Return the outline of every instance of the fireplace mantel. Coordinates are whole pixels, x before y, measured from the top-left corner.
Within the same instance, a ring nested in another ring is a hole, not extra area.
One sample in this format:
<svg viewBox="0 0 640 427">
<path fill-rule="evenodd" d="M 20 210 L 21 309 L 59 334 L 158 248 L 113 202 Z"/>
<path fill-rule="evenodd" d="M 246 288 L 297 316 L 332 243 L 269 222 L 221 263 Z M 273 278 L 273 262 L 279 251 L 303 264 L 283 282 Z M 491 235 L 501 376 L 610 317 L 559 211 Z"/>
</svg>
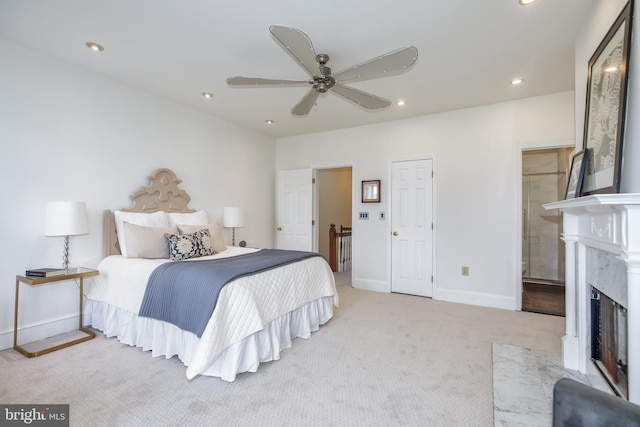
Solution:
<svg viewBox="0 0 640 427">
<path fill-rule="evenodd" d="M 544 204 L 546 210 L 557 209 L 563 212 L 563 239 L 565 243 L 566 259 L 565 279 L 566 293 L 566 328 L 563 340 L 563 361 L 565 368 L 579 371 L 584 374 L 589 374 L 591 369 L 590 303 L 590 286 L 587 282 L 587 274 L 586 255 L 589 248 L 597 249 L 613 255 L 624 264 L 626 271 L 626 283 L 618 285 L 626 287 L 626 296 L 628 343 L 628 395 L 630 401 L 640 404 L 640 194 L 602 194 Z M 608 283 L 609 287 L 619 286 L 615 283 Z"/>
</svg>

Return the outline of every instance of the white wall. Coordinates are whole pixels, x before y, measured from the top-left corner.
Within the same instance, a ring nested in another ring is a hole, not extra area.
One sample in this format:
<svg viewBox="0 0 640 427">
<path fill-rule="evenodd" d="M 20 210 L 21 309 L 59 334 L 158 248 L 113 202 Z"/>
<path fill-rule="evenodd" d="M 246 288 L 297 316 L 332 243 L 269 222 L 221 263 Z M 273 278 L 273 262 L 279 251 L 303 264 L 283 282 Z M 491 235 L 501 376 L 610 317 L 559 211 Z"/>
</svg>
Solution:
<svg viewBox="0 0 640 427">
<path fill-rule="evenodd" d="M 276 144 L 276 168 L 280 170 L 346 163 L 353 165 L 353 212 L 370 211 L 371 220 L 362 221 L 353 216 L 353 282 L 356 287 L 386 292 L 390 292 L 389 227 L 390 219 L 383 221 L 377 219 L 378 211 L 389 211 L 389 161 L 421 156 L 435 156 L 436 187 L 435 191 L 436 269 L 434 297 L 439 299 L 514 309 L 517 303 L 516 293 L 520 262 L 520 232 L 521 152 L 523 148 L 559 146 L 574 143 L 574 118 L 573 91 L 546 96 L 414 118 L 406 120 L 348 129 L 279 139 Z M 382 178 L 382 202 L 378 207 L 360 203 L 360 184 L 361 180 Z M 470 266 L 470 276 L 461 275 L 462 265 Z"/>
<path fill-rule="evenodd" d="M 4 187 L 2 230 L 4 241 L 0 248 L 0 349 L 12 346 L 15 276 L 30 268 L 61 265 L 63 238 L 43 237 L 44 207 L 47 201 L 85 201 L 89 210 L 90 235 L 71 238 L 70 259 L 74 266 L 96 267 L 102 256 L 102 210 L 132 206 L 129 195 L 148 182 L 147 177 L 159 167 L 169 167 L 182 180 L 181 187 L 191 195 L 190 207 L 206 210 L 212 220 L 221 220 L 223 206 L 243 206 L 246 210 L 246 227 L 236 230 L 237 237 L 252 246 L 273 247 L 275 168 L 275 143 L 273 139 L 110 81 L 80 69 L 0 40 L 0 94 L 0 180 Z M 75 283 L 67 282 L 34 289 L 22 284 L 20 310 L 21 342 L 72 329 L 77 323 L 78 292 Z"/>
<path fill-rule="evenodd" d="M 575 70 L 576 144 L 578 149 L 582 149 L 583 141 L 588 69 L 588 63 L 593 54 L 626 4 L 629 0 L 601 0 L 596 6 L 587 19 L 576 41 L 575 52 Z M 639 4 L 636 0 L 632 30 L 631 58 L 628 70 L 629 72 L 626 124 L 623 146 L 623 163 L 620 192 L 625 193 L 640 193 L 640 169 L 637 165 L 640 160 L 640 122 L 637 118 L 640 114 L 640 21 Z"/>
</svg>

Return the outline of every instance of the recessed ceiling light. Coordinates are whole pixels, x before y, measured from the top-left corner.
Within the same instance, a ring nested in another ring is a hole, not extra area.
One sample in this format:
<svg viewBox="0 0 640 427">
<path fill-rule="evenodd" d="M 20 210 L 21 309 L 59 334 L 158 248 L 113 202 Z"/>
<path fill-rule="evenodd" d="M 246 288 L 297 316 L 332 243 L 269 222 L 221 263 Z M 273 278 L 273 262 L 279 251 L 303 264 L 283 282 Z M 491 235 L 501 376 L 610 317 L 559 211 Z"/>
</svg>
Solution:
<svg viewBox="0 0 640 427">
<path fill-rule="evenodd" d="M 273 124 L 275 122 L 272 120 L 265 120 L 265 123 L 269 125 Z"/>
<path fill-rule="evenodd" d="M 203 91 L 202 96 L 205 98 L 209 99 L 213 97 L 213 94 L 209 92 L 204 92 Z"/>
<path fill-rule="evenodd" d="M 520 78 L 516 78 L 511 81 L 511 85 L 519 85 L 523 83 L 524 81 L 525 80 Z"/>
<path fill-rule="evenodd" d="M 524 6 L 529 5 L 536 2 L 538 0 L 519 0 L 519 4 Z"/>
<path fill-rule="evenodd" d="M 400 106 L 404 106 L 405 105 L 405 101 L 403 100 L 398 100 L 396 103 L 396 105 Z"/>
<path fill-rule="evenodd" d="M 100 52 L 104 50 L 104 48 L 102 45 L 92 42 L 86 42 L 86 46 L 93 51 L 98 52 Z"/>
</svg>

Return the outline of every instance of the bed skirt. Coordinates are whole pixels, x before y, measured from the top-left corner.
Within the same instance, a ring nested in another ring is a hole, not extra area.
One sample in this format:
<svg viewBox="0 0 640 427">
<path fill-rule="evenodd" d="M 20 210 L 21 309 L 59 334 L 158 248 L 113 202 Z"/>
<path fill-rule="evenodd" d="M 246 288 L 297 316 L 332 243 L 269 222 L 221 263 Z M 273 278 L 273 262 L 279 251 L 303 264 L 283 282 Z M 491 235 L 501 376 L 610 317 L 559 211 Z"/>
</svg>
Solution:
<svg viewBox="0 0 640 427">
<path fill-rule="evenodd" d="M 270 322 L 263 329 L 248 336 L 226 348 L 220 356 L 210 362 L 209 366 L 195 375 L 187 373 L 187 377 L 191 379 L 198 374 L 217 377 L 230 382 L 235 381 L 237 373 L 256 372 L 260 363 L 279 360 L 281 351 L 290 347 L 294 338 L 308 338 L 333 316 L 333 297 L 323 297 L 309 303 Z M 200 339 L 193 333 L 182 330 L 171 324 L 149 318 L 142 317 L 123 309 L 103 302 L 87 299 L 85 306 L 84 323 L 103 332 L 108 337 L 116 337 L 121 343 L 138 347 L 145 351 L 150 351 L 153 357 L 164 356 L 168 359 L 177 356 L 188 368 L 193 357 L 199 350 Z"/>
</svg>

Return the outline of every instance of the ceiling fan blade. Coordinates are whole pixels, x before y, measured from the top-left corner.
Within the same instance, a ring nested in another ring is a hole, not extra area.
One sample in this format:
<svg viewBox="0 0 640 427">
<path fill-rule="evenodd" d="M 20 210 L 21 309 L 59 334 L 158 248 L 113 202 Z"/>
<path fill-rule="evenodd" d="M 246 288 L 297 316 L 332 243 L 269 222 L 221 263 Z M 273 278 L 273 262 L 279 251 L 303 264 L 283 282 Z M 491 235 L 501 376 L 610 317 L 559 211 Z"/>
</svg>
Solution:
<svg viewBox="0 0 640 427">
<path fill-rule="evenodd" d="M 343 97 L 353 102 L 354 102 L 367 109 L 380 109 L 391 105 L 391 101 L 354 88 L 336 83 L 330 90 Z"/>
<path fill-rule="evenodd" d="M 319 93 L 315 88 L 311 88 L 307 93 L 293 108 L 291 111 L 292 114 L 297 115 L 307 115 L 315 103 L 319 95 Z"/>
<path fill-rule="evenodd" d="M 227 79 L 227 84 L 232 85 L 250 85 L 254 86 L 259 85 L 300 85 L 302 84 L 307 85 L 310 83 L 307 81 L 302 81 L 280 80 L 275 79 L 253 78 L 247 77 L 235 76 Z"/>
<path fill-rule="evenodd" d="M 416 62 L 418 55 L 418 49 L 412 46 L 409 46 L 377 57 L 333 74 L 336 81 L 345 81 L 368 77 L 376 76 L 387 73 L 404 70 Z"/>
<path fill-rule="evenodd" d="M 294 28 L 274 25 L 270 27 L 270 31 L 279 43 L 299 64 L 311 77 L 319 74 L 319 65 L 316 58 L 316 54 L 310 39 L 306 34 Z"/>
</svg>

